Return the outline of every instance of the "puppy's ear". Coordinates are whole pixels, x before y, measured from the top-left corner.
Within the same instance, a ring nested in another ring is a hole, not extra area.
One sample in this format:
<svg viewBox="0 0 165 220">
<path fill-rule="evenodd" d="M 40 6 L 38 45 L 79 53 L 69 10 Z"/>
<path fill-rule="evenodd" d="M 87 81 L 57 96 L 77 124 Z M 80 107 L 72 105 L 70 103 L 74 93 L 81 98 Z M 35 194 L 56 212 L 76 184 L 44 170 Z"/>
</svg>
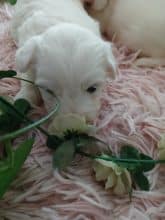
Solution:
<svg viewBox="0 0 165 220">
<path fill-rule="evenodd" d="M 109 77 L 113 79 L 115 79 L 117 75 L 117 65 L 116 60 L 114 56 L 112 51 L 112 47 L 111 43 L 107 42 L 105 42 L 105 51 L 106 55 L 105 53 L 106 59 L 105 57 L 106 62 L 106 66 L 108 78 Z"/>
<path fill-rule="evenodd" d="M 40 37 L 39 36 L 35 36 L 29 40 L 21 47 L 20 48 L 16 53 L 16 64 L 17 68 L 20 72 L 24 73 L 29 70 L 34 70 L 36 62 L 36 54 L 40 39 Z"/>
</svg>

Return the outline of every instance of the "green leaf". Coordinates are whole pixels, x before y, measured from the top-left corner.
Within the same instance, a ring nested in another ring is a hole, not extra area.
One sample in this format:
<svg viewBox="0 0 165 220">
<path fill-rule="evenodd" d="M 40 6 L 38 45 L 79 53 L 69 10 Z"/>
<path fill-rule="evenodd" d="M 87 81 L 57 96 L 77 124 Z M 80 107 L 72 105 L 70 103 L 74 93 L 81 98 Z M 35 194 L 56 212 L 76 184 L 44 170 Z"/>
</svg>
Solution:
<svg viewBox="0 0 165 220">
<path fill-rule="evenodd" d="M 7 140 L 4 144 L 5 148 L 5 152 L 7 156 L 7 160 L 9 157 L 9 159 L 11 163 L 11 167 L 13 164 L 13 159 L 14 157 L 12 147 L 11 140 Z"/>
<path fill-rule="evenodd" d="M 120 154 L 120 158 L 125 159 L 139 159 L 139 153 L 137 149 L 131 146 L 123 146 L 121 149 Z"/>
<path fill-rule="evenodd" d="M 11 122 L 10 117 L 6 114 L 4 113 L 0 115 L 0 135 L 6 133 L 6 132 L 10 132 L 11 128 Z"/>
<path fill-rule="evenodd" d="M 146 163 L 148 162 L 144 163 L 146 162 L 142 163 L 141 164 L 140 170 L 143 172 L 147 172 L 153 169 L 155 166 L 156 165 L 152 158 L 147 155 L 143 154 L 140 154 L 140 159 L 143 160 L 153 161 L 153 163 Z"/>
<path fill-rule="evenodd" d="M 41 129 L 39 126 L 44 123 L 50 118 L 55 115 L 58 111 L 60 104 L 59 100 L 57 98 L 57 102 L 53 109 L 45 116 L 37 121 L 34 122 L 27 118 L 26 117 L 26 121 L 28 121 L 28 123 L 31 123 L 25 127 L 22 128 L 18 130 L 13 131 L 13 132 L 2 135 L 0 135 L 0 142 L 3 142 L 9 139 L 12 139 L 17 137 L 27 132 L 32 129 L 36 128 Z M 14 107 L 9 103 L 7 102 L 0 96 L 0 102 L 6 103 L 9 107 L 10 109 Z M 22 117 L 21 114 L 20 117 Z M 44 133 L 46 133 L 45 131 Z M 43 129 L 42 130 L 43 132 Z"/>
<path fill-rule="evenodd" d="M 14 105 L 13 105 L 6 100 L 2 97 L 1 96 L 0 103 L 1 114 L 0 117 L 0 127 L 1 129 L 0 134 L 2 134 L 13 131 L 20 126 L 24 119 L 25 113 L 26 115 L 31 108 L 30 104 L 25 100 L 24 99 L 20 99 L 16 101 L 15 101 Z"/>
<path fill-rule="evenodd" d="M 64 142 L 58 147 L 53 156 L 53 167 L 56 168 L 60 169 L 60 170 L 64 169 L 71 164 L 72 160 L 74 159 L 75 153 L 75 148 L 74 144 L 72 140 L 71 140 Z"/>
<path fill-rule="evenodd" d="M 31 138 L 23 142 L 23 143 L 18 146 L 16 150 L 13 150 L 13 164 L 9 169 L 0 171 L 0 198 L 2 198 L 4 194 L 7 190 L 21 168 L 24 163 L 24 162 L 29 154 L 33 146 L 34 140 L 35 139 Z"/>
<path fill-rule="evenodd" d="M 23 99 L 19 99 L 14 102 L 14 107 L 20 112 L 25 115 L 26 114 L 32 109 L 31 105 L 30 104 L 27 100 Z"/>
<path fill-rule="evenodd" d="M 61 145 L 64 140 L 61 138 L 55 135 L 49 135 L 47 139 L 46 146 L 47 144 L 48 148 L 53 149 L 57 149 L 58 146 Z"/>
<path fill-rule="evenodd" d="M 16 4 L 17 0 L 8 0 L 9 3 L 13 5 Z"/>
<path fill-rule="evenodd" d="M 0 71 L 0 79 L 7 78 L 9 78 L 17 75 L 18 74 L 14 71 L 12 70 L 8 70 L 6 71 Z"/>
<path fill-rule="evenodd" d="M 139 159 L 139 153 L 137 149 L 131 146 L 123 146 L 121 149 L 120 154 L 120 158 L 123 159 Z M 134 171 L 138 169 L 140 167 L 140 163 L 130 163 L 129 161 L 127 162 L 117 162 L 118 164 L 119 165 L 123 167 L 128 169 L 130 171 Z"/>
<path fill-rule="evenodd" d="M 28 112 L 32 109 L 30 104 L 29 103 L 29 102 L 24 99 L 19 99 L 14 102 L 13 109 L 8 110 L 10 111 L 10 119 L 12 123 L 10 124 L 12 124 L 10 132 L 11 131 L 12 131 L 19 127 L 23 122 L 25 117 Z"/>
<path fill-rule="evenodd" d="M 9 109 L 7 105 L 4 103 L 9 103 L 8 100 L 5 100 L 7 99 L 1 96 L 0 97 L 0 106 L 1 114 L 6 113 L 8 113 Z M 12 105 L 11 102 L 10 105 Z"/>
<path fill-rule="evenodd" d="M 8 142 L 7 140 L 5 144 L 4 142 L 4 152 L 5 150 L 4 154 L 5 154 L 0 161 L 0 172 L 8 170 L 9 168 L 13 166 L 13 157 L 14 159 L 13 154 L 13 152 L 11 146 L 11 142 L 9 139 Z"/>
<path fill-rule="evenodd" d="M 136 170 L 140 167 L 140 163 L 131 163 L 128 161 L 129 162 L 124 162 L 116 161 L 115 163 L 124 168 L 128 169 L 128 171 L 135 171 Z"/>
<path fill-rule="evenodd" d="M 3 171 L 5 171 L 9 169 L 10 167 L 10 162 L 8 158 L 2 161 L 0 161 L 0 173 Z"/>
<path fill-rule="evenodd" d="M 150 186 L 149 183 L 149 182 L 146 176 L 141 172 L 137 172 L 133 174 L 133 178 L 135 182 L 139 187 L 141 190 L 149 191 Z"/>
<path fill-rule="evenodd" d="M 74 143 L 76 147 L 77 151 L 78 150 L 83 147 L 87 148 L 88 147 L 92 147 L 92 143 L 96 142 L 95 141 L 94 138 L 89 136 L 85 134 L 79 134 L 78 136 L 74 138 Z"/>
</svg>

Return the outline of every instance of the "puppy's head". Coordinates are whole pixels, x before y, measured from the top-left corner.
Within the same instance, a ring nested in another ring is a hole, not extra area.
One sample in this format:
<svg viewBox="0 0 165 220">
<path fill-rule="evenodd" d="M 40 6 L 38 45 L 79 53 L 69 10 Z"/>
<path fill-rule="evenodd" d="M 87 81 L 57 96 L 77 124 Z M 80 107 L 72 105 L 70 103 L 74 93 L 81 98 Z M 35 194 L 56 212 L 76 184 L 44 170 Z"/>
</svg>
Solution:
<svg viewBox="0 0 165 220">
<path fill-rule="evenodd" d="M 92 121 L 96 116 L 96 114 L 100 106 L 100 102 L 101 92 L 106 79 L 108 77 L 115 78 L 115 62 L 110 43 L 105 42 L 86 29 L 72 24 L 62 24 L 51 28 L 43 34 L 32 38 L 19 49 L 16 55 L 16 59 L 18 70 L 22 72 L 32 71 L 35 75 L 35 83 L 51 90 L 59 97 L 61 103 L 60 114 L 69 113 L 74 113 L 85 116 L 87 120 Z M 41 92 L 45 105 L 49 110 L 54 104 L 54 100 L 49 94 L 42 90 Z"/>
</svg>

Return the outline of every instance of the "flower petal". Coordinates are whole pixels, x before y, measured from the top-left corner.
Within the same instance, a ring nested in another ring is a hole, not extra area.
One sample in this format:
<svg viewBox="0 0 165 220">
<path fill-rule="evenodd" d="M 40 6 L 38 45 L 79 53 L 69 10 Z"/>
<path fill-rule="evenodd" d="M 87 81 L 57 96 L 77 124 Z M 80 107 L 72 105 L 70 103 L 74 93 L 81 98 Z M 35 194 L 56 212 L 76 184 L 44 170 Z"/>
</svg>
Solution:
<svg viewBox="0 0 165 220">
<path fill-rule="evenodd" d="M 165 135 L 162 135 L 160 141 L 158 143 L 158 156 L 160 160 L 164 160 L 165 158 Z"/>
<path fill-rule="evenodd" d="M 108 167 L 106 167 L 99 163 L 95 161 L 93 165 L 93 168 L 95 172 L 97 182 L 98 181 L 106 180 L 107 179 L 109 174 L 111 171 L 112 170 Z"/>
<path fill-rule="evenodd" d="M 118 176 L 116 185 L 113 190 L 113 192 L 117 195 L 122 195 L 126 193 L 127 192 L 124 184 L 122 181 L 122 180 L 121 176 Z"/>
<path fill-rule="evenodd" d="M 115 163 L 111 161 L 107 161 L 102 159 L 96 159 L 96 161 L 97 161 L 101 164 L 106 167 L 108 167 L 112 169 L 113 169 L 116 174 L 117 175 L 121 175 L 122 171 L 122 168 L 120 167 Z"/>
<path fill-rule="evenodd" d="M 89 130 L 89 126 L 86 123 L 85 118 L 74 114 L 67 114 L 65 115 L 60 115 L 56 117 L 50 125 L 48 129 L 48 131 L 52 134 L 62 135 L 66 130 L 76 130 L 80 132 L 87 132 Z"/>
<path fill-rule="evenodd" d="M 124 169 L 124 170 L 121 176 L 121 179 L 125 187 L 127 193 L 129 193 L 131 191 L 132 187 L 132 181 L 131 176 L 127 169 Z"/>
<path fill-rule="evenodd" d="M 165 148 L 160 150 L 159 151 L 159 159 L 161 160 L 165 160 Z"/>
<path fill-rule="evenodd" d="M 111 188 L 116 184 L 117 178 L 117 177 L 114 172 L 111 172 L 108 177 L 107 181 L 105 185 L 105 189 L 107 189 Z"/>
<path fill-rule="evenodd" d="M 165 133 L 163 136 L 162 134 L 160 141 L 158 143 L 158 148 L 160 149 L 164 148 L 162 149 L 165 149 Z"/>
</svg>

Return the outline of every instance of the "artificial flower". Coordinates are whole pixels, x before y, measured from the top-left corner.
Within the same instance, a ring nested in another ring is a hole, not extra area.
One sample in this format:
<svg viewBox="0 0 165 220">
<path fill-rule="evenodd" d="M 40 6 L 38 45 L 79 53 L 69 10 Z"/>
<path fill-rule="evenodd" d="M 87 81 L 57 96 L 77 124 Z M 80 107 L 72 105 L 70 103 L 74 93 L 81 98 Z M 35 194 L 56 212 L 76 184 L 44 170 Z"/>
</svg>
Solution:
<svg viewBox="0 0 165 220">
<path fill-rule="evenodd" d="M 158 143 L 158 156 L 160 160 L 165 160 L 165 133 L 163 136 L 162 134 L 160 141 Z"/>
<path fill-rule="evenodd" d="M 114 194 L 119 195 L 121 195 L 130 192 L 131 186 L 132 186 L 132 182 L 130 174 L 127 169 L 123 168 L 119 166 L 115 163 L 111 161 L 108 161 L 100 159 L 95 159 L 93 166 L 93 168 L 95 172 L 95 176 L 97 181 L 101 181 L 105 182 L 105 188 L 106 190 L 110 189 Z M 103 155 L 104 157 L 108 155 Z"/>
</svg>

